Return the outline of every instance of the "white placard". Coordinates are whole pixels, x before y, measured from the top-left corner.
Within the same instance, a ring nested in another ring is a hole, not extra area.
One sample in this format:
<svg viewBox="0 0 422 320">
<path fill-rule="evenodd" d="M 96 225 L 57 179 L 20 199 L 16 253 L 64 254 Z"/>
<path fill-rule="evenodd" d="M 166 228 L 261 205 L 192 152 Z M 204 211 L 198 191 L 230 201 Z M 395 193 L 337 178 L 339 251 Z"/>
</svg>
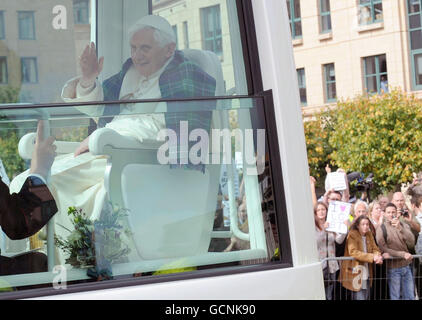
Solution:
<svg viewBox="0 0 422 320">
<path fill-rule="evenodd" d="M 345 174 L 342 172 L 330 172 L 332 173 L 328 173 L 328 177 L 329 189 L 334 189 L 335 191 L 339 191 L 346 190 L 347 188 L 345 177 Z"/>
<path fill-rule="evenodd" d="M 349 217 L 351 210 L 351 204 L 349 203 L 337 201 L 332 201 L 329 205 L 327 216 L 327 221 L 329 224 L 329 228 L 326 229 L 326 231 L 334 232 L 344 234 L 346 234 L 348 230 L 347 226 L 344 222 L 349 219 Z"/>
</svg>

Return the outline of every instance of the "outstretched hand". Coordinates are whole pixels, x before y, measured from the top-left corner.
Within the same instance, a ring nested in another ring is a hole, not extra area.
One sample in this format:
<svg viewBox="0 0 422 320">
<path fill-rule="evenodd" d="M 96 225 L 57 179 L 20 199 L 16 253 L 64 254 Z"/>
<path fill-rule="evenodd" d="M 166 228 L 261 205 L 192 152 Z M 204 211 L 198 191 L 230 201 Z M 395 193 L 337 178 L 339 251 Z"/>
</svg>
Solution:
<svg viewBox="0 0 422 320">
<path fill-rule="evenodd" d="M 44 132 L 45 120 L 38 121 L 37 134 L 34 151 L 33 151 L 31 163 L 30 173 L 38 174 L 46 178 L 56 155 L 56 147 L 57 146 L 53 145 L 55 138 L 50 136 L 45 139 L 43 135 Z"/>
<path fill-rule="evenodd" d="M 74 154 L 75 158 L 76 157 L 81 154 L 88 152 L 89 152 L 89 136 L 83 140 L 75 151 Z"/>
<path fill-rule="evenodd" d="M 104 56 L 99 59 L 97 57 L 95 44 L 92 42 L 87 45 L 82 54 L 80 58 L 80 65 L 82 76 L 80 82 L 81 86 L 87 88 L 93 86 L 97 77 L 102 71 L 103 68 Z"/>
</svg>

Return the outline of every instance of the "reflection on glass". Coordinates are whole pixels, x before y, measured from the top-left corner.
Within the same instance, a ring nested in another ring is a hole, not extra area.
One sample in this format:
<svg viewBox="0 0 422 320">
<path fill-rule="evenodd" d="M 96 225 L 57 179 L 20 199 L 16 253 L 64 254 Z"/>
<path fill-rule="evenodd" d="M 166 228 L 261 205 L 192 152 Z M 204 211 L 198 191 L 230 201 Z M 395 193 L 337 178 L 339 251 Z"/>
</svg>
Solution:
<svg viewBox="0 0 422 320">
<path fill-rule="evenodd" d="M 35 38 L 35 27 L 34 12 L 32 11 L 19 11 L 18 14 L 19 37 L 19 39 L 24 40 L 34 40 Z"/>
<path fill-rule="evenodd" d="M 8 80 L 7 85 L 0 88 L 0 104 L 21 102 L 30 103 L 50 103 L 61 102 L 60 93 L 62 87 L 66 80 L 74 76 L 78 71 L 77 58 L 82 49 L 82 45 L 86 45 L 90 40 L 90 24 L 75 25 L 72 16 L 74 5 L 89 5 L 91 1 L 66 0 L 61 3 L 66 9 L 67 16 L 65 29 L 55 29 L 52 22 L 55 16 L 52 12 L 54 7 L 60 4 L 55 0 L 34 0 L 28 1 L 2 0 L 0 15 L 0 39 L 4 39 L 0 48 L 0 57 L 6 57 L 6 61 L 8 73 Z M 12 95 L 2 94 L 11 90 L 19 92 L 17 100 L 11 99 Z M 81 19 L 86 22 L 87 13 L 80 15 Z"/>
<path fill-rule="evenodd" d="M 215 268 L 225 262 L 233 265 L 263 263 L 279 259 L 271 178 L 264 164 L 268 152 L 265 148 L 265 136 L 259 130 L 264 128 L 252 127 L 250 121 L 251 110 L 260 107 L 262 100 L 244 99 L 212 100 L 214 118 L 227 120 L 214 122 L 212 127 L 196 127 L 203 130 L 191 145 L 188 141 L 194 135 L 183 136 L 182 131 L 175 133 L 180 137 L 179 153 L 184 153 L 183 143 L 188 147 L 188 163 L 196 164 L 196 160 L 204 161 L 205 168 L 171 166 L 170 133 L 167 140 L 158 133 L 164 128 L 150 126 L 161 113 L 143 114 L 135 112 L 114 118 L 107 128 L 100 129 L 90 136 L 92 151 L 75 156 L 68 148 L 76 148 L 88 135 L 89 118 L 73 106 L 42 109 L 1 109 L 0 132 L 18 137 L 15 143 L 35 131 L 36 117 L 48 114 L 51 133 L 56 139 L 58 156 L 53 164 L 49 187 L 53 194 L 59 209 L 54 221 L 58 254 L 56 261 L 68 271 L 69 285 L 80 281 L 93 281 L 118 277 L 146 276 L 191 271 L 206 268 Z M 10 177 L 17 174 L 10 184 L 11 192 L 18 190 L 29 172 L 10 167 L 14 159 L 3 159 Z M 51 272 L 40 275 L 28 275 L 24 278 L 7 278 L 10 284 L 15 279 L 24 279 L 26 284 L 52 283 Z M 210 100 L 196 101 L 185 101 L 183 105 L 186 110 L 197 110 L 198 114 L 210 108 Z M 113 171 L 106 171 L 106 155 L 110 157 Z M 45 253 L 45 238 L 43 238 L 40 251 Z M 108 145 L 101 145 L 102 138 L 107 138 Z M 30 141 L 23 150 L 32 146 Z"/>
</svg>

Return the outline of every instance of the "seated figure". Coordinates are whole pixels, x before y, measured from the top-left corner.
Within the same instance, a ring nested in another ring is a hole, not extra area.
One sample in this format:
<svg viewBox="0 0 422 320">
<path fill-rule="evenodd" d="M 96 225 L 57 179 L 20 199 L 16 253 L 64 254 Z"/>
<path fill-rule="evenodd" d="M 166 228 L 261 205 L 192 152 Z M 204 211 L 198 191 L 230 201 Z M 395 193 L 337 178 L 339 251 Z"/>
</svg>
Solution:
<svg viewBox="0 0 422 320">
<path fill-rule="evenodd" d="M 102 69 L 105 58 L 97 58 L 95 45 L 92 43 L 86 47 L 80 58 L 82 75 L 68 81 L 63 88 L 62 97 L 65 102 L 74 103 L 93 101 L 112 101 L 134 99 L 184 98 L 215 95 L 216 81 L 198 66 L 186 59 L 181 51 L 176 50 L 175 36 L 171 26 L 165 19 L 158 16 L 149 15 L 140 19 L 130 30 L 131 57 L 124 63 L 120 72 L 106 80 L 101 84 L 96 80 Z M 51 173 L 50 189 L 57 203 L 59 211 L 56 217 L 55 233 L 66 237 L 67 233 L 58 224 L 72 230 L 72 224 L 67 215 L 68 207 L 72 206 L 83 209 L 92 219 L 98 218 L 106 198 L 106 192 L 104 186 L 104 175 L 107 160 L 105 156 L 94 156 L 89 151 L 89 137 L 87 137 L 74 153 L 57 157 L 52 166 Z M 122 135 L 136 138 L 141 142 L 145 139 L 156 139 L 160 129 L 170 128 L 178 132 L 178 124 L 187 114 L 172 112 L 180 103 L 160 103 L 120 104 L 118 115 L 111 113 L 117 107 L 108 105 L 78 107 L 79 110 L 91 116 L 101 114 L 105 116 L 100 118 L 98 125 L 112 129 Z M 211 122 L 211 111 L 193 112 L 189 116 L 189 128 L 198 128 L 209 129 Z M 11 182 L 11 192 L 19 190 L 29 172 L 23 172 Z M 130 256 L 128 260 L 138 260 L 137 256 Z M 136 254 L 136 250 L 131 250 L 131 254 Z"/>
</svg>

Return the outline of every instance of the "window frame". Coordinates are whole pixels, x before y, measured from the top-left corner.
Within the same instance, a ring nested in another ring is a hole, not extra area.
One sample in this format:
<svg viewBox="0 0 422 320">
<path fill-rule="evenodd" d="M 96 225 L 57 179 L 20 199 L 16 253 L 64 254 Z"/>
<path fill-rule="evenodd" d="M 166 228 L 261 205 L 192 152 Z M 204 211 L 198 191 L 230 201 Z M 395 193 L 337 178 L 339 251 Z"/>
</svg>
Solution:
<svg viewBox="0 0 422 320">
<path fill-rule="evenodd" d="M 368 7 L 370 12 L 370 16 L 371 20 L 367 23 L 360 23 L 360 21 L 358 21 L 358 23 L 360 26 L 371 25 L 369 24 L 379 23 L 384 21 L 383 17 L 382 15 L 382 19 L 377 19 L 376 16 L 375 9 L 375 5 L 380 4 L 381 4 L 382 6 L 383 2 L 382 0 L 368 0 L 371 1 L 367 4 L 362 4 L 361 1 L 363 0 L 358 0 L 359 15 L 361 11 L 361 8 L 366 7 Z M 358 15 L 358 19 L 360 18 Z M 384 12 L 384 9 L 382 9 L 383 10 Z M 383 11 L 382 13 L 383 16 Z"/>
<path fill-rule="evenodd" d="M 332 32 L 332 26 L 331 11 L 331 7 L 330 0 L 318 0 L 319 14 L 320 30 L 320 34 L 324 34 Z M 329 22 L 330 28 L 328 29 L 323 29 L 323 19 L 324 17 L 328 17 L 329 18 Z M 327 1 L 329 9 L 328 11 L 323 11 L 323 4 L 322 6 L 323 1 Z"/>
<path fill-rule="evenodd" d="M 380 57 L 385 56 L 385 60 L 387 65 L 387 56 L 384 52 L 384 54 L 380 54 L 371 56 L 363 57 L 362 59 L 363 63 L 363 67 L 364 75 L 363 73 L 364 87 L 364 91 L 368 94 L 381 94 L 381 76 L 386 75 L 388 80 L 388 66 L 387 68 L 387 72 L 380 72 Z M 369 92 L 368 89 L 368 79 L 375 76 L 376 77 L 377 85 L 377 91 L 375 92 Z M 367 65 L 366 61 L 370 58 L 374 58 L 375 60 L 375 73 L 371 74 L 367 74 Z"/>
<path fill-rule="evenodd" d="M 289 13 L 289 20 L 291 31 L 292 39 L 302 39 L 303 37 L 303 33 L 301 17 L 301 11 L 300 0 L 286 0 L 290 2 L 288 2 L 287 9 Z M 299 35 L 297 34 L 295 25 L 296 23 L 300 23 L 301 27 L 301 34 Z M 295 11 L 295 1 L 298 1 L 299 7 L 299 17 Z"/>
<path fill-rule="evenodd" d="M 412 43 L 411 32 L 416 31 L 421 31 L 422 34 L 422 1 L 418 0 L 419 2 L 419 12 L 413 13 L 410 12 L 409 0 L 406 0 L 406 10 L 408 33 L 408 37 L 410 60 L 410 64 L 411 68 L 410 72 L 412 88 L 413 91 L 422 90 L 422 81 L 418 86 L 416 76 L 417 76 L 416 69 L 415 59 L 417 55 L 422 55 L 422 48 L 416 49 L 412 49 Z M 419 15 L 419 17 L 421 24 L 420 28 L 411 28 L 410 23 L 410 17 Z"/>
<path fill-rule="evenodd" d="M 19 10 L 21 11 L 17 11 L 18 20 L 18 24 L 19 40 L 36 40 L 35 20 L 35 11 L 23 11 Z M 30 32 L 30 35 L 24 35 L 23 31 L 21 27 L 21 22 L 22 20 L 20 16 L 22 14 L 30 14 L 30 18 L 32 26 L 31 28 L 32 32 Z"/>
<path fill-rule="evenodd" d="M 334 62 L 332 63 L 323 64 L 324 84 L 325 89 L 324 92 L 324 98 L 326 103 L 330 103 L 338 101 L 337 100 L 337 94 L 336 81 L 335 68 L 335 64 Z M 336 94 L 334 98 L 329 98 L 329 93 L 328 95 L 329 90 L 329 86 L 330 84 L 334 84 L 336 90 Z M 331 67 L 331 65 L 334 71 L 334 80 L 330 80 L 328 75 L 329 69 Z"/>
</svg>

